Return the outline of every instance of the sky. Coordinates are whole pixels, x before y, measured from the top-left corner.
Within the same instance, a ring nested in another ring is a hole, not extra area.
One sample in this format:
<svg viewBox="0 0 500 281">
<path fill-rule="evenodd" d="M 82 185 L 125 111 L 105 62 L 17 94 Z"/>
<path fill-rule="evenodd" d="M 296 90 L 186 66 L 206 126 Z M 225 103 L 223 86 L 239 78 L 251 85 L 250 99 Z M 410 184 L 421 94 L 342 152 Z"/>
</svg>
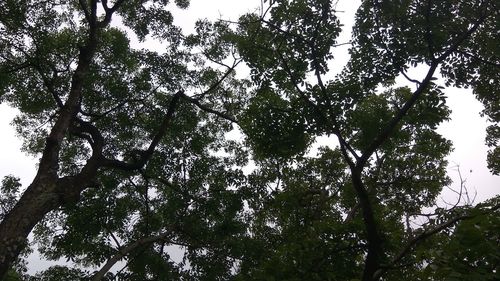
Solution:
<svg viewBox="0 0 500 281">
<path fill-rule="evenodd" d="M 456 168 L 458 164 L 470 193 L 477 192 L 476 202 L 481 202 L 500 193 L 500 177 L 492 175 L 486 167 L 486 158 L 487 148 L 484 144 L 486 119 L 479 116 L 483 106 L 474 98 L 470 89 L 447 88 L 445 92 L 447 96 L 447 103 L 452 110 L 451 121 L 445 123 L 440 126 L 438 131 L 447 138 L 453 141 L 455 149 L 448 158 L 449 164 L 449 176 L 455 181 L 451 187 L 458 188 L 459 182 Z M 4 104 L 0 104 L 0 171 L 0 178 L 10 174 L 20 177 L 24 187 L 28 186 L 35 174 L 37 159 L 28 156 L 21 151 L 21 141 L 17 138 L 14 129 L 9 125 L 18 112 Z M 243 13 L 255 11 L 261 4 L 258 0 L 192 0 L 189 10 L 174 10 L 174 23 L 182 27 L 187 32 L 193 32 L 195 20 L 201 18 L 215 19 L 219 18 L 235 20 Z M 351 26 L 354 13 L 360 1 L 340 0 L 338 6 L 340 21 L 347 27 Z M 52 263 L 42 262 L 36 254 L 29 257 L 30 274 Z M 344 65 L 347 61 L 347 46 L 334 49 L 336 59 L 335 66 Z M 159 47 L 155 43 L 149 42 L 141 43 L 132 41 L 134 47 L 155 48 Z M 340 43 L 349 41 L 350 36 L 349 28 L 345 28 L 338 41 Z M 409 74 L 417 78 L 426 75 L 421 69 L 416 69 Z M 445 191 L 442 196 L 447 201 L 452 201 L 455 195 L 449 191 Z M 332 141 L 324 138 L 322 142 Z M 403 79 L 398 82 L 404 83 Z"/>
</svg>

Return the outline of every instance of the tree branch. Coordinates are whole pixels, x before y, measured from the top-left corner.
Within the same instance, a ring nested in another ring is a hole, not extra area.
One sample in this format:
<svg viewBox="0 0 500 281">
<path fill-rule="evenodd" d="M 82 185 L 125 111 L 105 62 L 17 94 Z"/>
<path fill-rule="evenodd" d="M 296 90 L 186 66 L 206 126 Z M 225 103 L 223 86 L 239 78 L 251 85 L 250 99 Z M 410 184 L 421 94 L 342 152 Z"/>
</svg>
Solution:
<svg viewBox="0 0 500 281">
<path fill-rule="evenodd" d="M 117 0 L 114 5 L 110 8 L 109 8 L 107 4 L 107 0 L 103 0 L 101 1 L 104 11 L 105 9 L 105 15 L 103 20 L 99 22 L 95 22 L 98 27 L 103 27 L 109 24 L 111 20 L 113 13 L 117 11 L 121 5 L 126 1 L 124 0 Z"/>
<path fill-rule="evenodd" d="M 358 198 L 362 213 L 364 222 L 368 245 L 368 249 L 366 257 L 362 280 L 365 281 L 377 280 L 372 278 L 372 274 L 376 271 L 379 266 L 380 258 L 381 260 L 383 254 L 382 247 L 382 238 L 378 230 L 378 227 L 375 218 L 373 207 L 370 201 L 369 195 L 362 180 L 362 169 L 356 168 L 351 169 L 351 176 L 354 189 Z"/>
<path fill-rule="evenodd" d="M 91 21 L 91 16 L 88 9 L 87 4 L 86 5 L 85 0 L 79 0 L 79 3 L 82 10 L 84 14 L 86 20 L 90 23 Z"/>
<path fill-rule="evenodd" d="M 500 207 L 499 203 L 488 210 L 486 210 L 479 214 L 475 215 L 464 215 L 458 216 L 436 226 L 432 228 L 425 230 L 421 233 L 407 242 L 406 246 L 392 259 L 391 264 L 393 265 L 398 263 L 418 244 L 431 236 L 436 234 L 460 221 L 474 218 L 480 215 L 482 215 L 498 210 Z M 390 267 L 384 266 L 377 270 L 373 279 L 377 279 L 384 275 Z"/>
<path fill-rule="evenodd" d="M 429 59 L 430 57 L 431 61 L 435 59 L 434 54 L 434 49 L 431 30 L 430 25 L 431 27 L 431 7 L 432 5 L 431 0 L 428 0 L 426 9 L 425 13 L 426 29 L 425 40 L 427 41 L 427 45 L 429 54 Z"/>
<path fill-rule="evenodd" d="M 167 239 L 168 235 L 167 233 L 163 233 L 158 235 L 146 237 L 138 240 L 123 247 L 112 257 L 110 258 L 98 272 L 94 274 L 91 280 L 96 281 L 102 280 L 104 276 L 111 268 L 114 265 L 123 258 L 131 252 L 141 247 L 149 244 Z"/>
<path fill-rule="evenodd" d="M 401 120 L 405 117 L 407 113 L 413 106 L 428 87 L 433 79 L 433 75 L 439 64 L 451 54 L 456 51 L 458 47 L 474 33 L 479 27 L 481 23 L 485 20 L 484 14 L 468 31 L 463 34 L 444 52 L 437 58 L 433 60 L 428 71 L 426 76 L 415 91 L 410 98 L 397 113 L 393 118 L 362 154 L 358 161 L 356 166 L 362 169 L 373 153 L 388 139 L 390 135 L 399 124 Z"/>
<path fill-rule="evenodd" d="M 463 55 L 467 57 L 469 57 L 473 59 L 481 62 L 482 63 L 487 64 L 494 67 L 500 68 L 500 63 L 495 62 L 491 61 L 488 60 L 480 57 L 471 53 L 465 51 L 457 50 L 458 53 Z"/>
<path fill-rule="evenodd" d="M 184 99 L 195 105 L 202 110 L 217 115 L 217 116 L 235 123 L 238 123 L 238 121 L 233 117 L 221 112 L 215 110 L 207 106 L 200 103 L 199 100 L 188 96 L 183 93 L 181 96 Z"/>
<path fill-rule="evenodd" d="M 157 132 L 154 136 L 147 150 L 141 152 L 140 158 L 133 162 L 129 163 L 123 161 L 112 159 L 104 159 L 102 162 L 102 166 L 104 167 L 121 169 L 122 170 L 130 171 L 139 169 L 143 167 L 151 157 L 154 151 L 159 143 L 166 133 L 172 119 L 178 103 L 180 98 L 184 95 L 182 90 L 176 93 L 172 98 L 162 123 L 159 128 Z"/>
<path fill-rule="evenodd" d="M 212 92 L 219 87 L 228 76 L 233 72 L 236 67 L 241 61 L 242 60 L 239 60 L 234 62 L 232 67 L 231 67 L 226 71 L 222 77 L 213 84 L 206 90 L 203 93 L 196 95 L 196 99 L 199 100 L 203 98 L 206 95 Z"/>
</svg>

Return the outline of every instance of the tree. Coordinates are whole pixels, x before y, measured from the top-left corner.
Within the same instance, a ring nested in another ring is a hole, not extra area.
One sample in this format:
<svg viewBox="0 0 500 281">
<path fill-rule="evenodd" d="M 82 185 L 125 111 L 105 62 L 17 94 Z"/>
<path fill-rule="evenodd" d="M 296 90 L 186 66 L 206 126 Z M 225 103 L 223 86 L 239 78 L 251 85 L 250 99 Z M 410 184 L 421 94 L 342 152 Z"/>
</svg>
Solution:
<svg viewBox="0 0 500 281">
<path fill-rule="evenodd" d="M 0 276 L 4 275 L 17 259 L 33 227 L 43 255 L 55 259 L 63 257 L 85 266 L 104 266 L 95 273 L 56 267 L 41 275 L 101 280 L 116 261 L 126 258 L 126 267 L 115 275 L 131 280 L 379 280 L 468 278 L 466 266 L 481 268 L 481 275 L 495 280 L 498 255 L 487 247 L 498 247 L 493 231 L 498 224 L 498 198 L 474 207 L 461 205 L 461 196 L 453 207 L 422 215 L 424 207 L 433 207 L 442 188 L 450 185 L 444 158 L 451 150 L 453 145 L 434 130 L 450 113 L 436 76 L 439 70 L 446 86 L 472 87 L 491 122 L 487 143 L 492 147 L 488 163 L 493 173 L 498 173 L 498 72 L 500 51 L 494 41 L 500 21 L 495 1 L 363 1 L 357 13 L 350 50 L 351 60 L 338 76 L 332 77 L 330 70 L 341 27 L 333 1 L 323 0 L 268 1 L 259 13 L 243 15 L 237 23 L 198 21 L 195 34 L 185 36 L 172 22 L 168 1 L 73 1 L 47 2 L 10 0 L 0 4 L 0 59 L 2 76 L 0 98 L 22 111 L 15 123 L 27 151 L 41 156 L 37 176 L 15 204 L 16 180 L 11 177 L 3 181 L 6 205 L 0 226 Z M 157 39 L 165 45 L 161 53 L 131 48 L 130 37 Z M 320 135 L 337 139 L 338 146 L 320 148 L 316 155 L 306 154 Z M 460 251 L 457 241 L 468 243 L 468 233 L 475 232 L 483 243 L 471 251 Z M 407 72 L 416 65 L 427 66 L 427 72 L 422 80 L 410 78 Z M 234 73 L 241 60 L 250 68 L 250 79 L 239 79 Z M 237 142 L 225 136 L 234 126 L 240 128 L 245 140 Z M 415 87 L 403 87 L 393 84 L 398 76 L 406 77 Z M 175 249 L 184 259 L 176 262 L 170 255 Z M 185 9 L 189 2 L 178 0 L 175 5 Z M 254 165 L 252 172 L 244 172 L 250 159 Z M 480 261 L 471 261 L 486 252 L 488 257 Z M 112 24 L 112 19 L 120 19 L 121 25 Z M 425 219 L 420 227 L 412 223 Z"/>
<path fill-rule="evenodd" d="M 26 238 L 33 228 L 49 213 L 79 203 L 81 192 L 111 183 L 116 174 L 125 179 L 137 176 L 156 151 L 162 151 L 175 157 L 171 161 L 188 165 L 188 154 L 210 154 L 203 150 L 209 142 L 216 151 L 218 139 L 231 128 L 229 121 L 221 122 L 199 112 L 198 108 L 223 119 L 232 120 L 230 113 L 238 107 L 238 92 L 242 82 L 232 80 L 233 66 L 222 72 L 209 66 L 197 55 L 191 54 L 189 44 L 185 44 L 179 29 L 172 25 L 172 15 L 165 8 L 169 1 L 121 1 L 4 1 L 1 5 L 1 21 L 2 35 L 0 43 L 2 65 L 1 98 L 19 109 L 22 113 L 15 121 L 19 134 L 24 137 L 26 151 L 41 156 L 37 175 L 16 204 L 3 218 L 0 228 L 0 276 L 4 274 L 26 244 Z M 135 50 L 130 47 L 129 38 L 133 34 L 143 41 L 149 35 L 167 44 L 163 54 L 144 50 Z M 130 29 L 129 33 L 109 25 L 117 15 L 122 20 L 122 24 Z M 182 9 L 188 7 L 188 1 L 178 0 L 175 4 Z M 174 112 L 180 121 L 173 125 Z"/>
<path fill-rule="evenodd" d="M 279 112 L 272 120 L 289 129 L 294 121 L 302 125 L 304 137 L 295 137 L 296 145 L 290 145 L 289 153 L 298 154 L 304 146 L 302 140 L 324 135 L 336 136 L 340 146 L 333 151 L 326 149 L 318 154 L 328 155 L 327 161 L 344 164 L 331 169 L 341 172 L 336 175 L 308 159 L 290 163 L 278 160 L 268 165 L 277 165 L 273 173 L 266 175 L 270 181 L 278 181 L 283 198 L 276 194 L 261 210 L 266 219 L 278 225 L 277 237 L 290 237 L 282 233 L 298 233 L 298 229 L 310 228 L 315 239 L 331 231 L 331 237 L 342 237 L 345 231 L 338 232 L 339 226 L 324 226 L 325 220 L 311 217 L 295 213 L 303 211 L 300 200 L 307 198 L 315 216 L 337 217 L 336 224 L 353 221 L 359 211 L 363 231 L 349 231 L 354 241 L 346 246 L 346 239 L 338 239 L 338 244 L 325 245 L 324 240 L 317 244 L 319 249 L 327 249 L 323 258 L 316 262 L 312 257 L 319 258 L 317 250 L 309 245 L 296 249 L 298 241 L 310 242 L 308 230 L 283 245 L 285 253 L 277 252 L 277 259 L 265 258 L 271 264 L 281 260 L 286 264 L 298 263 L 297 256 L 306 255 L 302 263 L 310 265 L 307 269 L 281 267 L 286 271 L 280 278 L 290 278 L 322 280 L 356 278 L 356 272 L 363 271 L 362 280 L 378 280 L 391 268 L 401 267 L 409 251 L 397 255 L 397 249 L 408 249 L 428 237 L 427 233 L 434 233 L 433 228 L 422 228 L 420 236 L 410 227 L 404 225 L 402 221 L 422 212 L 423 206 L 431 206 L 442 187 L 449 184 L 445 171 L 444 157 L 451 150 L 451 143 L 435 132 L 436 126 L 448 117 L 449 112 L 439 85 L 433 77 L 439 68 L 446 85 L 469 86 L 485 105 L 485 112 L 492 122 L 498 122 L 498 78 L 498 48 L 488 43 L 493 31 L 498 29 L 498 12 L 492 2 L 402 1 L 363 1 L 357 13 L 349 64 L 340 75 L 327 81 L 329 65 L 340 29 L 331 1 L 277 1 L 276 5 L 269 8 L 269 16 L 260 19 L 253 15 L 241 20 L 243 36 L 251 39 L 239 41 L 240 52 L 252 69 L 253 81 L 258 85 L 251 103 L 261 103 L 260 96 L 267 104 L 255 106 L 261 110 L 247 125 L 249 142 L 254 149 L 277 159 L 290 156 L 277 150 L 275 125 L 263 126 L 258 118 L 273 110 Z M 326 260 L 333 260 L 340 250 L 348 251 L 351 263 L 341 263 L 336 267 L 331 264 L 321 271 L 325 275 L 318 277 L 315 270 Z M 411 79 L 406 73 L 409 68 L 420 64 L 427 65 L 428 71 L 422 80 Z M 405 76 L 416 88 L 395 87 L 393 81 L 399 75 Z M 493 149 L 489 159 L 493 171 L 498 160 Z M 317 198 L 304 196 L 314 190 L 319 190 Z M 296 208 L 282 208 L 283 200 Z M 312 179 L 309 183 L 301 173 L 307 173 Z M 494 131 L 499 125 L 492 125 L 489 130 Z M 343 214 L 349 214 L 345 220 L 340 219 Z M 266 150 L 268 143 L 273 143 L 271 149 Z M 287 192 L 304 195 L 295 197 Z M 365 261 L 361 264 L 353 256 Z M 271 92 L 274 100 L 267 98 Z M 280 210 L 272 208 L 277 203 Z M 326 192 L 327 201 L 321 193 Z"/>
</svg>

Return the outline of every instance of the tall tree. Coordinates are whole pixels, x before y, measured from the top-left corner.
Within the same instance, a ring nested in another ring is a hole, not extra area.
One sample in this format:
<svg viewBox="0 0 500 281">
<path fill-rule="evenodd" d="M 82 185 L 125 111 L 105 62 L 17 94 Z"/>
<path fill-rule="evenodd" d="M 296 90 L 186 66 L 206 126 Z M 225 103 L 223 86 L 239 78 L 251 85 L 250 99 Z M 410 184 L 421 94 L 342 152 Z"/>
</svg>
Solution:
<svg viewBox="0 0 500 281">
<path fill-rule="evenodd" d="M 32 278 L 75 278 L 101 280 L 115 263 L 125 258 L 126 267 L 114 275 L 131 280 L 424 280 L 444 278 L 451 274 L 459 280 L 476 277 L 464 269 L 475 266 L 484 278 L 498 278 L 495 229 L 498 225 L 498 198 L 474 207 L 460 205 L 467 198 L 462 185 L 456 205 L 424 214 L 424 208 L 435 206 L 438 194 L 449 184 L 444 157 L 452 150 L 452 143 L 435 132 L 438 125 L 449 118 L 450 111 L 436 77 L 439 72 L 448 86 L 470 87 L 485 106 L 485 112 L 492 124 L 488 130 L 489 168 L 498 174 L 498 88 L 499 50 L 493 39 L 500 29 L 499 10 L 495 1 L 363 1 L 356 15 L 348 65 L 336 76 L 330 73 L 341 28 L 334 0 L 290 0 L 264 1 L 260 13 L 243 15 L 238 22 L 197 22 L 195 34 L 187 36 L 173 24 L 167 1 L 85 0 L 43 2 L 10 0 L 0 3 L 0 59 L 1 65 L 0 98 L 21 111 L 14 122 L 28 152 L 41 156 L 36 177 L 16 203 L 17 181 L 12 176 L 3 180 L 0 234 L 0 276 L 5 274 L 26 245 L 26 238 L 33 229 L 43 255 L 54 260 L 63 257 L 85 266 L 102 266 L 95 273 L 56 267 Z M 133 37 L 161 42 L 162 51 L 132 49 L 129 40 Z M 338 140 L 337 147 L 321 147 L 315 156 L 308 152 L 322 135 Z M 237 78 L 234 71 L 241 60 L 250 68 L 249 80 Z M 417 65 L 428 68 L 422 79 L 410 78 L 407 71 Z M 234 124 L 244 134 L 244 140 L 235 141 L 227 136 Z M 479 247 L 461 252 L 460 242 L 470 246 L 469 236 L 476 237 Z M 398 76 L 406 77 L 414 87 L 400 87 L 393 83 Z M 176 5 L 185 9 L 189 2 L 176 0 Z M 245 168 L 251 159 L 254 165 L 250 173 Z M 173 251 L 183 258 L 175 262 Z"/>
<path fill-rule="evenodd" d="M 357 272 L 363 272 L 360 280 L 379 280 L 383 278 L 418 280 L 418 268 L 424 268 L 428 262 L 411 255 L 418 243 L 470 216 L 460 213 L 439 223 L 434 220 L 417 229 L 408 223 L 427 206 L 432 206 L 443 187 L 449 185 L 444 157 L 451 151 L 451 143 L 434 131 L 438 125 L 450 116 L 442 90 L 435 77 L 440 73 L 446 86 L 472 87 L 477 98 L 485 104 L 484 113 L 493 124 L 489 129 L 489 144 L 493 149 L 488 159 L 493 173 L 497 173 L 498 153 L 497 141 L 499 92 L 499 48 L 492 41 L 499 29 L 497 3 L 490 1 L 364 1 L 357 12 L 350 51 L 350 61 L 340 74 L 334 77 L 330 73 L 335 53 L 334 47 L 345 42 L 336 42 L 342 26 L 335 14 L 334 1 L 312 0 L 290 1 L 271 1 L 266 15 L 249 15 L 241 19 L 239 50 L 249 65 L 256 88 L 241 123 L 249 144 L 263 162 L 262 170 L 256 172 L 264 186 L 275 185 L 267 201 L 261 197 L 257 209 L 261 216 L 261 224 L 255 231 L 264 237 L 264 241 L 279 241 L 279 248 L 267 251 L 269 245 L 263 244 L 260 264 L 254 260 L 244 267 L 251 278 L 262 279 L 276 263 L 281 264 L 277 279 L 304 280 L 346 280 L 359 277 Z M 335 137 L 339 145 L 334 149 L 321 149 L 317 159 L 302 158 L 309 143 L 319 136 Z M 418 65 L 428 69 L 422 79 L 408 77 L 407 70 Z M 412 88 L 394 86 L 394 81 L 400 75 L 416 86 Z M 407 277 L 389 274 L 391 269 L 414 267 L 415 271 L 403 270 Z M 491 212 L 499 208 L 493 201 Z"/>
<path fill-rule="evenodd" d="M 113 180 L 101 180 L 100 176 L 124 173 L 124 177 L 139 173 L 160 147 L 178 156 L 177 161 L 188 161 L 182 147 L 198 146 L 200 150 L 230 129 L 232 111 L 238 107 L 237 97 L 243 84 L 232 80 L 234 65 L 216 69 L 207 65 L 202 55 L 195 55 L 184 41 L 180 29 L 172 25 L 172 16 L 168 9 L 168 1 L 99 1 L 95 0 L 63 1 L 9 1 L 0 3 L 0 15 L 1 99 L 22 111 L 15 121 L 18 132 L 24 139 L 24 148 L 27 152 L 41 156 L 36 176 L 16 204 L 3 215 L 0 227 L 0 277 L 5 274 L 26 244 L 28 234 L 48 213 L 79 202 L 81 193 L 91 187 L 98 190 Z M 128 41 L 132 35 L 143 41 L 148 37 L 164 43 L 163 53 L 132 49 Z M 221 53 L 211 50 L 214 63 L 231 50 L 220 45 Z M 174 3 L 181 8 L 188 8 L 189 1 L 178 0 Z M 211 119 L 199 114 L 198 109 L 215 116 Z M 119 27 L 111 22 L 114 18 L 120 19 Z M 190 130 L 197 130 L 198 136 L 189 134 Z M 180 117 L 176 123 L 174 115 Z M 168 137 L 168 143 L 162 143 Z"/>
</svg>

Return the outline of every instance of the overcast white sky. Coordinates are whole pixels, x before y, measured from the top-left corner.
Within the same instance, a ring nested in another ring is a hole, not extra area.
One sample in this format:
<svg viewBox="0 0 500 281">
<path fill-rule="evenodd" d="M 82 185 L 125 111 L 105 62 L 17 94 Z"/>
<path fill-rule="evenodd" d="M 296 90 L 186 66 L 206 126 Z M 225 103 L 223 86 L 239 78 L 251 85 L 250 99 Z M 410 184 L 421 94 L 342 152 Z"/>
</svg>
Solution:
<svg viewBox="0 0 500 281">
<path fill-rule="evenodd" d="M 448 88 L 445 92 L 448 97 L 448 104 L 452 110 L 452 120 L 439 128 L 439 132 L 454 142 L 455 150 L 448 158 L 450 165 L 450 175 L 452 179 L 459 179 L 454 169 L 455 164 L 460 165 L 463 176 L 467 179 L 468 189 L 477 191 L 477 203 L 500 193 L 500 177 L 491 175 L 486 166 L 486 156 L 487 148 L 484 144 L 486 120 L 478 115 L 483 106 L 473 97 L 470 90 Z M 34 176 L 37 159 L 33 159 L 20 152 L 21 143 L 10 124 L 17 111 L 4 104 L 0 104 L 0 131 L 2 135 L 0 139 L 0 178 L 10 174 L 20 177 L 24 187 L 30 183 Z M 193 30 L 195 20 L 201 18 L 215 19 L 220 18 L 236 20 L 239 15 L 254 10 L 260 6 L 260 0 L 191 0 L 191 7 L 185 11 L 176 11 L 174 18 L 175 23 L 181 26 L 188 32 Z M 339 0 L 338 10 L 344 11 L 338 15 L 345 26 L 351 26 L 354 13 L 360 1 L 344 0 Z M 336 59 L 335 66 L 344 65 L 347 60 L 347 47 L 335 49 Z M 30 272 L 43 268 L 45 264 L 39 261 L 37 257 L 31 256 L 30 261 Z M 351 38 L 348 27 L 337 42 L 346 42 Z M 424 76 L 416 71 L 414 74 L 416 78 Z"/>
</svg>

